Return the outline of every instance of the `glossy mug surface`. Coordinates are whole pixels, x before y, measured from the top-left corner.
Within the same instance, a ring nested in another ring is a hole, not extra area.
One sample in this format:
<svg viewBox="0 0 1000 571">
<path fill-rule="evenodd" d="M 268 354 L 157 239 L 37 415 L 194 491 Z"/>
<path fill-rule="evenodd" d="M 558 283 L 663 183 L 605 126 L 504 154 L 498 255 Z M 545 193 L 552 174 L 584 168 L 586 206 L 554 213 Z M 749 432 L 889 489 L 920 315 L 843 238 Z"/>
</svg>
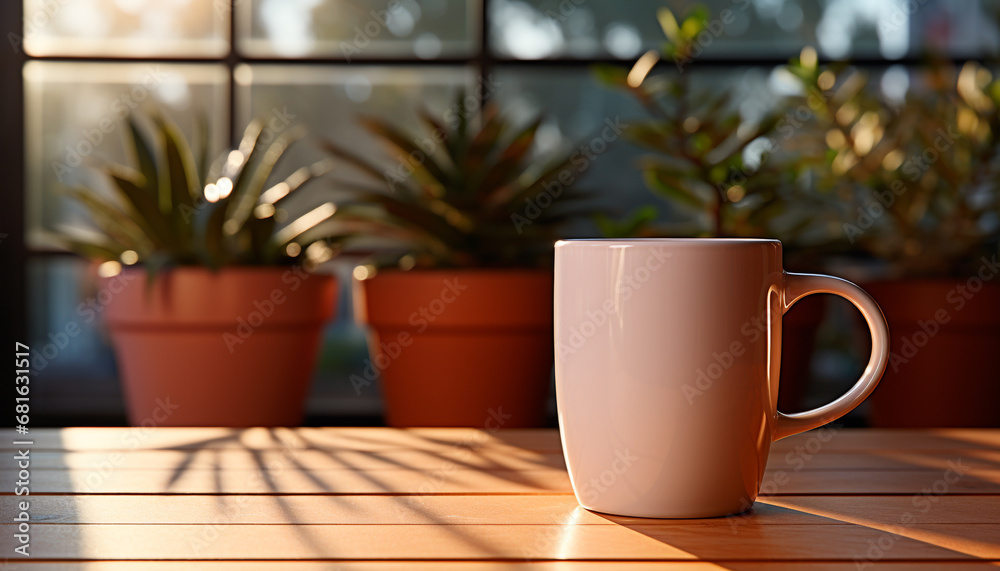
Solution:
<svg viewBox="0 0 1000 571">
<path fill-rule="evenodd" d="M 886 366 L 889 344 L 887 325 L 877 304 L 856 285 L 835 277 L 783 272 L 781 242 L 774 240 L 726 239 L 640 239 L 632 240 L 565 240 L 556 244 L 554 297 L 556 392 L 563 449 L 576 497 L 583 507 L 595 511 L 635 517 L 688 518 L 721 516 L 747 510 L 757 497 L 772 441 L 823 425 L 851 411 L 873 391 Z M 782 315 L 799 299 L 813 293 L 834 293 L 851 301 L 864 316 L 872 335 L 872 355 L 862 376 L 852 389 L 834 402 L 811 411 L 787 415 L 777 411 Z"/>
</svg>

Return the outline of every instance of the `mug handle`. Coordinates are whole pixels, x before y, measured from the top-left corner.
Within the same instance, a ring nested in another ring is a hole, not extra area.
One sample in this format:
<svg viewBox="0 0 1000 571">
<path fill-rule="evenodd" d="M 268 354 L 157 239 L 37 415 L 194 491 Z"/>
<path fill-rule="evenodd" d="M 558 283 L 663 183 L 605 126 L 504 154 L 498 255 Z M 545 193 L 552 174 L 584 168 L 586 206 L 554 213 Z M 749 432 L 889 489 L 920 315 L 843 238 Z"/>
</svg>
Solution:
<svg viewBox="0 0 1000 571">
<path fill-rule="evenodd" d="M 786 273 L 783 293 L 782 314 L 786 313 L 795 302 L 810 294 L 829 293 L 838 295 L 848 300 L 861 312 L 869 327 L 872 339 L 872 351 L 867 366 L 861 377 L 849 391 L 831 403 L 809 411 L 785 415 L 778 410 L 774 441 L 815 428 L 837 419 L 851 411 L 867 398 L 876 387 L 888 363 L 889 353 L 889 330 L 883 314 L 876 302 L 857 285 L 839 278 L 821 275 Z"/>
</svg>

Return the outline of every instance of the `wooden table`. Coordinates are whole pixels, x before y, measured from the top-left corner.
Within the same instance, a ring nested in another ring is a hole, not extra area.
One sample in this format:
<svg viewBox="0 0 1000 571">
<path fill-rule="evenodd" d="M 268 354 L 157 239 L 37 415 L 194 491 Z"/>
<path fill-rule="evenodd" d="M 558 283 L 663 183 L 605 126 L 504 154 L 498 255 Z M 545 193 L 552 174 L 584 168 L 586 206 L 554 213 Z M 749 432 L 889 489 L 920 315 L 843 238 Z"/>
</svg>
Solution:
<svg viewBox="0 0 1000 571">
<path fill-rule="evenodd" d="M 16 501 L 30 500 L 30 565 L 12 557 L 8 569 L 139 570 L 371 570 L 592 569 L 744 570 L 843 569 L 976 569 L 1000 565 L 1000 430 L 889 431 L 844 429 L 801 435 L 775 443 L 761 496 L 752 512 L 735 517 L 700 520 L 649 520 L 599 515 L 579 508 L 571 492 L 556 430 L 517 430 L 336 428 L 266 429 L 161 429 L 73 428 L 30 432 L 30 497 L 14 497 L 13 432 L 3 431 L 2 557 L 14 556 Z"/>
</svg>

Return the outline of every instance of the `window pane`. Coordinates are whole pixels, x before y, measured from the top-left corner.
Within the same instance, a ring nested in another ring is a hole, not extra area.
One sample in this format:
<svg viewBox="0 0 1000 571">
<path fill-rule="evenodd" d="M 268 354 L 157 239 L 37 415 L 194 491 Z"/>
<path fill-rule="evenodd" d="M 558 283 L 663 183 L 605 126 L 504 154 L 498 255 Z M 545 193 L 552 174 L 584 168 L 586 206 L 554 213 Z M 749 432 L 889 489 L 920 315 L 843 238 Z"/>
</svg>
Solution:
<svg viewBox="0 0 1000 571">
<path fill-rule="evenodd" d="M 95 291 L 88 291 L 85 285 L 88 263 L 74 257 L 49 257 L 29 260 L 27 279 L 27 307 L 29 343 L 32 349 L 32 370 L 33 412 L 48 418 L 82 414 L 100 416 L 121 414 L 121 390 L 115 378 L 116 368 L 108 337 L 104 333 L 99 313 L 104 307 Z M 92 303 L 87 305 L 88 297 Z"/>
<path fill-rule="evenodd" d="M 931 47 L 945 47 L 952 55 L 984 55 L 1000 45 L 994 17 L 984 0 L 927 0 L 919 3 L 896 0 L 713 0 L 697 2 L 708 6 L 713 16 L 709 30 L 703 33 L 704 57 L 792 57 L 806 45 L 818 46 L 821 54 L 835 59 L 852 56 L 897 58 L 918 54 Z M 665 39 L 656 17 L 657 9 L 667 4 L 680 19 L 694 0 L 638 0 L 627 2 L 567 0 L 496 0 L 489 3 L 491 23 L 491 48 L 500 56 L 522 59 L 612 57 L 631 59 L 648 49 L 658 49 Z"/>
<path fill-rule="evenodd" d="M 254 57 L 335 57 L 350 60 L 377 57 L 389 57 L 431 59 L 442 57 L 462 57 L 474 55 L 478 45 L 478 29 L 481 9 L 479 0 L 375 0 L 371 2 L 357 2 L 350 0 L 251 0 L 237 6 L 240 51 Z"/>
<path fill-rule="evenodd" d="M 357 122 L 361 113 L 389 118 L 400 128 L 418 136 L 422 133 L 416 111 L 419 104 L 441 114 L 451 104 L 460 87 L 471 91 L 476 75 L 470 67 L 411 67 L 243 65 L 236 69 L 237 91 L 237 123 L 243 126 L 253 118 L 262 118 L 279 130 L 291 124 L 307 124 L 312 135 L 321 136 L 341 145 L 348 146 L 356 153 L 388 168 L 397 166 L 381 147 Z M 286 156 L 275 168 L 274 180 L 278 181 L 291 174 L 298 166 L 326 158 L 313 143 L 303 141 L 291 147 Z M 289 199 L 289 213 L 290 217 L 316 204 L 315 194 L 311 197 L 306 193 L 301 197 L 293 195 Z M 366 178 L 355 178 L 356 173 L 347 169 L 335 173 L 338 178 L 368 183 Z"/>
<path fill-rule="evenodd" d="M 118 64 L 35 62 L 27 63 L 24 70 L 26 119 L 27 239 L 30 247 L 41 248 L 53 245 L 46 233 L 57 229 L 58 225 L 83 221 L 86 217 L 80 207 L 60 195 L 63 188 L 95 181 L 91 167 L 106 161 L 129 162 L 124 150 L 121 129 L 124 117 L 133 109 L 158 108 L 167 112 L 181 127 L 189 138 L 193 138 L 195 119 L 199 114 L 209 119 L 210 147 L 219 153 L 227 143 L 228 74 L 224 66 L 216 65 Z"/>
<path fill-rule="evenodd" d="M 24 0 L 25 25 L 24 34 L 24 48 L 30 56 L 70 55 L 74 56 L 159 57 L 221 57 L 229 53 L 230 0 L 75 0 Z"/>
<path fill-rule="evenodd" d="M 540 151 L 571 148 L 576 152 L 570 166 L 574 178 L 578 180 L 578 188 L 596 196 L 595 208 L 614 218 L 650 201 L 651 196 L 644 186 L 641 174 L 634 164 L 642 152 L 624 139 L 619 131 L 644 114 L 642 108 L 629 95 L 600 86 L 587 68 L 559 69 L 525 69 L 500 66 L 495 70 L 498 86 L 495 98 L 502 110 L 522 123 L 543 112 L 548 119 L 538 131 L 537 140 Z"/>
<path fill-rule="evenodd" d="M 655 204 L 664 219 L 687 219 L 692 214 L 688 211 L 677 212 L 644 184 L 639 161 L 651 152 L 627 142 L 629 126 L 649 119 L 649 114 L 631 95 L 601 85 L 587 68 L 533 68 L 529 70 L 511 66 L 497 66 L 496 71 L 496 99 L 504 110 L 525 119 L 543 111 L 550 120 L 538 132 L 539 145 L 576 149 L 577 153 L 571 163 L 574 176 L 579 179 L 579 188 L 595 196 L 595 208 L 616 219 L 646 204 Z M 755 121 L 775 104 L 776 98 L 771 78 L 772 67 L 747 67 L 694 69 L 688 72 L 691 93 L 732 91 L 743 120 Z M 665 72 L 676 79 L 676 73 L 670 68 Z"/>
<path fill-rule="evenodd" d="M 345 416 L 377 416 L 383 413 L 378 380 L 369 383 L 365 371 L 368 355 L 365 331 L 355 324 L 351 294 L 352 273 L 355 265 L 361 260 L 344 256 L 327 263 L 323 270 L 333 270 L 337 275 L 340 298 L 334 319 L 326 326 L 316 370 L 306 406 L 307 414 L 316 417 Z"/>
</svg>

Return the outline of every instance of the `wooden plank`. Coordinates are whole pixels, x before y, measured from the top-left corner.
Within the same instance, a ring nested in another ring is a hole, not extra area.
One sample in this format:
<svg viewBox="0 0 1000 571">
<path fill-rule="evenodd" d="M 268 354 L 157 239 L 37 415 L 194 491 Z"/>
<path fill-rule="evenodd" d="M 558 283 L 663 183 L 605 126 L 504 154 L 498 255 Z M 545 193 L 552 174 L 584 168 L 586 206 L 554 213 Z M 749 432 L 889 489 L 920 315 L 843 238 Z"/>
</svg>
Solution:
<svg viewBox="0 0 1000 571">
<path fill-rule="evenodd" d="M 459 469 L 454 465 L 431 471 L 413 470 L 368 470 L 362 471 L 340 470 L 316 471 L 304 470 L 290 464 L 280 468 L 265 470 L 217 470 L 195 469 L 111 470 L 104 473 L 98 470 L 41 470 L 31 472 L 31 494 L 253 494 L 430 494 L 481 493 L 504 494 L 571 493 L 568 475 L 562 470 L 517 471 Z M 13 470 L 0 470 L 0 481 L 14 481 L 17 472 Z M 12 495 L 13 489 L 1 490 L 4 495 Z"/>
<path fill-rule="evenodd" d="M 565 469 L 562 452 L 539 452 L 518 449 L 500 450 L 484 447 L 475 449 L 411 450 L 345 451 L 305 449 L 256 451 L 233 449 L 209 450 L 150 450 L 63 452 L 32 452 L 31 457 L 32 470 L 45 469 L 153 469 L 245 469 L 283 465 L 293 459 L 302 468 L 313 470 L 348 469 L 409 469 L 430 470 L 439 468 L 448 463 L 462 467 L 484 469 L 536 470 L 542 468 Z M 9 465 L 13 458 L 9 456 L 3 462 Z"/>
<path fill-rule="evenodd" d="M 961 473 L 938 470 L 924 471 L 884 471 L 880 470 L 860 471 L 846 470 L 786 471 L 766 470 L 761 487 L 761 496 L 780 496 L 790 494 L 822 495 L 827 494 L 923 494 L 939 496 L 946 494 L 1000 494 L 1000 470 L 968 470 Z"/>
<path fill-rule="evenodd" d="M 32 556 L 41 559 L 345 559 L 349 560 L 392 559 L 606 560 L 611 559 L 650 560 L 767 561 L 774 560 L 863 562 L 867 557 L 880 561 L 982 559 L 1000 559 L 1000 524 L 935 524 L 914 528 L 898 528 L 898 535 L 859 525 L 775 525 L 745 526 L 732 530 L 729 526 L 633 524 L 610 526 L 580 525 L 237 525 L 93 525 L 36 525 L 32 530 Z M 11 533 L 0 530 L 0 549 L 10 553 L 13 540 Z M 872 551 L 881 539 L 885 547 Z"/>
<path fill-rule="evenodd" d="M 32 523 L 40 525 L 65 524 L 190 524 L 207 523 L 228 525 L 265 524 L 357 524 L 374 525 L 427 524 L 560 524 L 572 521 L 577 525 L 610 525 L 657 522 L 666 525 L 714 525 L 735 527 L 749 525 L 824 525 L 850 523 L 861 525 L 899 525 L 909 513 L 918 524 L 1000 524 L 1000 496 L 945 496 L 923 503 L 906 496 L 798 496 L 762 499 L 756 503 L 753 511 L 737 516 L 704 520 L 653 520 L 602 515 L 581 509 L 572 495 L 499 496 L 272 496 L 268 495 L 230 496 L 200 495 L 146 496 L 96 495 L 92 496 L 35 496 L 31 498 Z M 9 522 L 14 517 L 12 501 L 0 504 L 0 521 Z"/>
<path fill-rule="evenodd" d="M 453 494 L 457 493 L 502 494 L 572 493 L 567 473 L 563 469 L 545 468 L 536 470 L 468 469 L 447 462 L 435 470 L 392 469 L 388 470 L 306 470 L 289 461 L 282 465 L 264 470 L 254 469 L 217 470 L 196 468 L 134 470 L 96 469 L 37 470 L 32 472 L 31 489 L 34 494 L 404 494 Z M 762 496 L 837 494 L 1000 494 L 1000 470 L 969 470 L 960 476 L 940 470 L 900 471 L 869 470 L 863 472 L 848 470 L 767 470 L 760 490 Z M 14 481 L 16 470 L 0 470 L 0 481 Z M 0 494 L 11 495 L 10 490 L 0 490 Z"/>
<path fill-rule="evenodd" d="M 102 450 L 207 448 L 211 449 L 246 448 L 261 450 L 291 448 L 308 448 L 344 450 L 438 450 L 451 447 L 464 448 L 486 446 L 553 452 L 561 450 L 558 431 L 550 429 L 526 429 L 491 431 L 476 429 L 434 428 L 407 429 L 375 428 L 280 428 L 276 429 L 184 428 L 116 428 L 83 427 L 60 429 L 34 429 L 31 433 L 35 450 Z M 892 450 L 897 451 L 944 451 L 958 449 L 1000 450 L 1000 429 L 935 429 L 915 430 L 893 429 L 821 429 L 781 440 L 773 444 L 774 451 L 786 452 L 800 447 L 836 451 Z M 12 450 L 11 441 L 21 439 L 9 428 L 0 431 L 0 450 Z"/>
<path fill-rule="evenodd" d="M 558 431 L 550 429 L 516 429 L 495 431 L 464 428 L 424 428 L 406 429 L 384 428 L 254 428 L 244 429 L 222 428 L 94 427 L 73 427 L 60 429 L 33 429 L 30 434 L 34 450 L 82 451 L 86 450 L 231 449 L 273 450 L 311 448 L 326 450 L 434 450 L 489 447 L 505 449 L 514 448 L 558 453 L 561 449 Z M 12 440 L 25 440 L 11 429 L 2 429 L 0 433 L 0 450 L 13 450 Z"/>
<path fill-rule="evenodd" d="M 770 470 L 913 470 L 945 470 L 956 463 L 975 469 L 1000 469 L 1000 450 L 958 450 L 926 452 L 920 451 L 897 451 L 875 450 L 859 452 L 847 451 L 825 450 L 812 454 L 803 449 L 790 451 L 774 450 L 769 455 L 768 466 Z"/>
<path fill-rule="evenodd" d="M 281 465 L 292 456 L 301 467 L 312 470 L 333 469 L 436 469 L 447 463 L 470 468 L 498 468 L 516 470 L 536 470 L 542 468 L 565 468 L 562 452 L 542 452 L 513 448 L 500 450 L 492 447 L 481 447 L 476 449 L 458 448 L 438 450 L 386 450 L 376 451 L 295 449 L 255 451 L 234 449 L 198 450 L 141 450 L 69 452 L 53 451 L 32 453 L 32 469 L 138 469 L 164 468 L 243 469 Z M 961 461 L 962 465 L 977 469 L 989 468 L 1000 469 L 1000 450 L 957 450 L 945 452 L 903 452 L 881 451 L 853 452 L 821 451 L 813 455 L 804 451 L 775 452 L 770 455 L 768 466 L 771 470 L 945 470 L 953 463 Z"/>
<path fill-rule="evenodd" d="M 7 567 L 0 567 L 4 571 L 270 571 L 276 569 L 295 571 L 491 571 L 508 570 L 531 571 L 616 571 L 623 569 L 634 571 L 652 571 L 656 570 L 683 571 L 859 571 L 855 563 L 728 562 L 719 564 L 707 562 L 552 561 L 542 562 L 468 562 L 446 561 L 339 562 L 293 561 L 94 561 L 83 563 L 14 563 Z M 909 561 L 905 563 L 879 562 L 868 565 L 863 568 L 872 571 L 995 571 L 1000 563 L 977 561 L 921 562 Z"/>
<path fill-rule="evenodd" d="M 607 562 L 591 561 L 497 562 L 417 561 L 367 562 L 265 561 L 93 561 L 84 563 L 13 563 L 6 567 L 0 567 L 4 571 L 270 571 L 276 569 L 295 571 L 491 571 L 508 570 L 531 571 L 617 571 L 621 569 L 636 571 L 652 571 L 657 570 L 680 571 L 859 571 L 856 563 L 729 562 L 724 563 L 696 562 L 641 562 L 619 561 Z M 879 562 L 866 565 L 864 569 L 875 571 L 995 571 L 1000 563 L 977 561 L 921 562 L 909 561 L 905 563 Z"/>
<path fill-rule="evenodd" d="M 707 560 L 740 559 L 744 560 L 823 559 L 852 561 L 863 569 L 864 562 L 915 559 L 962 559 L 968 557 L 1000 559 L 1000 526 L 993 524 L 974 525 L 960 524 L 934 524 L 910 527 L 893 526 L 892 531 L 864 526 L 837 525 L 825 526 L 773 525 L 747 526 L 725 531 L 723 527 L 675 526 L 635 524 L 628 528 Z"/>
<path fill-rule="evenodd" d="M 769 497 L 758 501 L 756 505 L 765 504 L 777 509 L 786 509 L 797 513 L 832 519 L 842 522 L 863 525 L 883 524 L 900 525 L 912 516 L 917 524 L 933 524 L 956 523 L 972 524 L 983 523 L 1000 523 L 1000 496 L 787 496 L 783 497 Z M 763 516 L 761 523 L 766 525 L 770 520 Z"/>
<path fill-rule="evenodd" d="M 956 449 L 1000 449 L 1000 429 L 839 429 L 823 428 L 776 441 L 771 448 L 777 451 L 788 451 L 798 448 L 819 448 L 830 451 L 888 450 L 893 451 L 948 451 Z"/>
</svg>

